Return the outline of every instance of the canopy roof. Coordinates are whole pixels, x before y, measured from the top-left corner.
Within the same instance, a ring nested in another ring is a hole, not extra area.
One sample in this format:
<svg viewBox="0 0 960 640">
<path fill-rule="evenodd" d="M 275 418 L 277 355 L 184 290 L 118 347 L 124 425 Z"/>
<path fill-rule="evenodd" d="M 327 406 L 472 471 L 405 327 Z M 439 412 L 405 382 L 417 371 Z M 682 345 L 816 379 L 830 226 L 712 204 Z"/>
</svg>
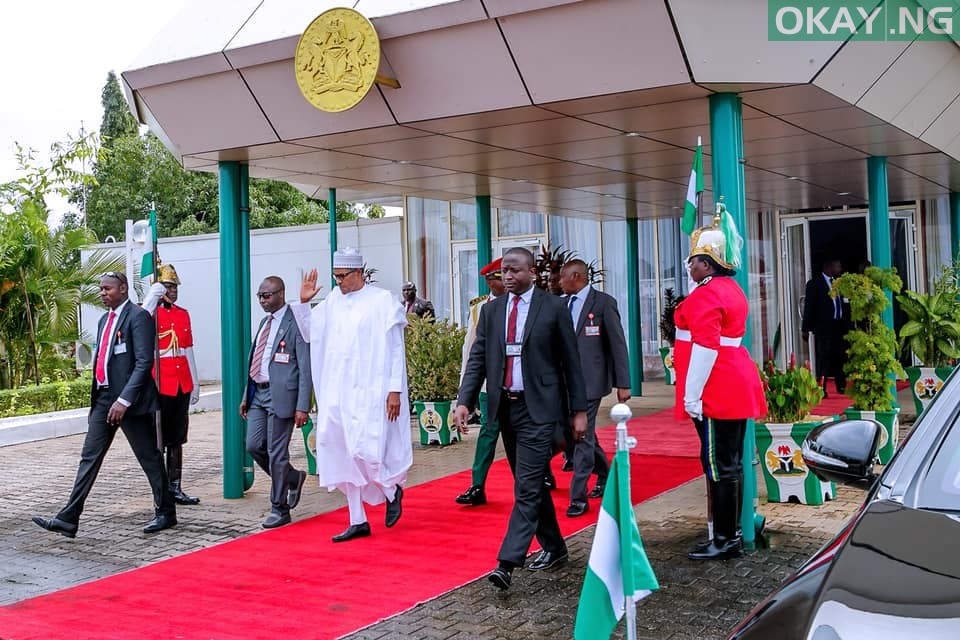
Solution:
<svg viewBox="0 0 960 640">
<path fill-rule="evenodd" d="M 494 206 L 584 217 L 673 216 L 683 203 L 697 136 L 703 139 L 708 191 L 710 187 L 709 94 L 736 91 L 743 97 L 743 130 L 748 208 L 808 209 L 856 205 L 867 201 L 866 157 L 887 156 L 890 201 L 908 201 L 960 191 L 960 46 L 951 40 L 902 42 L 769 42 L 766 3 L 754 0 L 638 2 L 634 0 L 358 0 L 351 5 L 372 20 L 382 42 L 381 72 L 399 80 L 401 89 L 376 85 L 357 107 L 339 114 L 316 111 L 301 95 L 293 74 L 293 57 L 300 34 L 319 13 L 340 3 L 323 0 L 209 0 L 190 4 L 122 77 L 134 111 L 188 168 L 213 172 L 219 160 L 249 162 L 251 176 L 284 180 L 319 198 L 334 186 L 340 199 L 398 204 L 404 194 L 455 201 L 490 194 Z"/>
</svg>

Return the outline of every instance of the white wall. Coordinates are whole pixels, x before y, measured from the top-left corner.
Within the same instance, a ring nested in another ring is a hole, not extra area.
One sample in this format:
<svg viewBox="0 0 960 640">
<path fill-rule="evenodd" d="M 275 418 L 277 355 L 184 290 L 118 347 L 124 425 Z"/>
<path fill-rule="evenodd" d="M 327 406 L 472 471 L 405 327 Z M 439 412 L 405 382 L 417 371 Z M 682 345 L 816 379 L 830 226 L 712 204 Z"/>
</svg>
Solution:
<svg viewBox="0 0 960 640">
<path fill-rule="evenodd" d="M 200 379 L 206 381 L 219 381 L 221 375 L 219 233 L 196 236 L 159 239 L 159 254 L 164 263 L 173 264 L 181 281 L 178 304 L 190 311 Z M 252 231 L 250 235 L 251 269 L 251 331 L 257 326 L 263 313 L 253 294 L 264 277 L 272 275 L 281 277 L 285 282 L 287 300 L 297 300 L 302 273 L 311 268 L 317 268 L 324 288 L 323 297 L 330 288 L 330 260 L 328 224 Z M 398 216 L 376 220 L 361 220 L 337 223 L 338 247 L 358 247 L 368 267 L 379 270 L 374 276 L 376 286 L 388 289 L 398 297 L 403 278 L 403 258 L 401 220 Z M 81 310 L 81 326 L 88 343 L 95 340 L 98 320 L 104 309 L 85 306 Z M 122 244 L 100 244 L 90 249 L 111 249 L 122 255 Z"/>
</svg>

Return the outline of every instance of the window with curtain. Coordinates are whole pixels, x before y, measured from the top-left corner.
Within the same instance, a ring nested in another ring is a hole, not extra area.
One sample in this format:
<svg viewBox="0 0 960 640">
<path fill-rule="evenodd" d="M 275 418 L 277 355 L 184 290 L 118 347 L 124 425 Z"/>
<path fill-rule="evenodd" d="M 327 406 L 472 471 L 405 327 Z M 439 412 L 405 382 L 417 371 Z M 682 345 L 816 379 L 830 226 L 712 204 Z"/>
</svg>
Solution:
<svg viewBox="0 0 960 640">
<path fill-rule="evenodd" d="M 452 314 L 452 304 L 450 290 L 450 240 L 449 203 L 442 201 L 410 197 L 407 198 L 406 217 L 408 273 L 411 281 L 416 284 L 419 296 L 431 300 L 439 318 L 450 318 Z"/>
<path fill-rule="evenodd" d="M 498 216 L 498 235 L 500 238 L 511 236 L 536 235 L 544 233 L 545 227 L 544 215 L 542 214 L 500 208 L 497 210 Z"/>
<path fill-rule="evenodd" d="M 920 224 L 924 235 L 924 246 L 926 281 L 929 290 L 933 282 L 939 275 L 942 267 L 952 263 L 951 236 L 949 197 L 945 195 L 937 198 L 925 200 L 921 210 L 925 212 Z"/>
<path fill-rule="evenodd" d="M 685 260 L 689 252 L 689 237 L 680 232 L 680 218 L 657 219 L 657 242 L 659 253 L 660 296 L 668 288 L 673 289 L 675 295 L 686 295 L 688 286 L 688 278 L 686 269 Z"/>
<path fill-rule="evenodd" d="M 600 224 L 597 220 L 551 215 L 549 219 L 549 234 L 551 250 L 561 246 L 566 250 L 576 251 L 577 256 L 588 264 L 595 261 L 599 264 L 599 234 Z"/>
<path fill-rule="evenodd" d="M 460 201 L 451 203 L 451 233 L 453 241 L 462 240 L 469 240 L 476 239 L 477 235 L 476 221 L 477 209 L 475 201 Z"/>
<path fill-rule="evenodd" d="M 743 232 L 747 245 L 749 296 L 749 312 L 751 336 L 751 344 L 747 346 L 755 360 L 762 361 L 772 347 L 777 333 L 780 328 L 779 318 L 778 263 L 776 253 L 776 215 L 774 211 L 761 211 L 747 214 L 747 229 Z"/>
</svg>

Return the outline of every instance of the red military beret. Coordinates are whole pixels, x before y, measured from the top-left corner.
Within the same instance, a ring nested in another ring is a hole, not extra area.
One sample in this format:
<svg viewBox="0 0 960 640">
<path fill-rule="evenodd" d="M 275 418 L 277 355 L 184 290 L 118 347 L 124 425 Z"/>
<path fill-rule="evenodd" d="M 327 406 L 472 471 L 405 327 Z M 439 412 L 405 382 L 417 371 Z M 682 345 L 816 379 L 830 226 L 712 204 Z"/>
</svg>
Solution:
<svg viewBox="0 0 960 640">
<path fill-rule="evenodd" d="M 502 257 L 491 262 L 485 266 L 480 270 L 480 275 L 485 276 L 493 276 L 498 277 L 501 275 L 501 271 Z"/>
</svg>

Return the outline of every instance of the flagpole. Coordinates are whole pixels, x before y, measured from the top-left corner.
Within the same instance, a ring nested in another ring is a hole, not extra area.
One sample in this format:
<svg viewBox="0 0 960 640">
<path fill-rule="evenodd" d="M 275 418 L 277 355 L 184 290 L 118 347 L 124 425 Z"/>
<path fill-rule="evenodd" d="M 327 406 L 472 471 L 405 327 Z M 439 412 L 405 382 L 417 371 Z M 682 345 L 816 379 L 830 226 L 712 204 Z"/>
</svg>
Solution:
<svg viewBox="0 0 960 640">
<path fill-rule="evenodd" d="M 611 418 L 617 422 L 616 431 L 616 452 L 627 452 L 636 445 L 636 439 L 628 435 L 627 422 L 632 416 L 632 410 L 625 403 L 620 403 L 611 408 Z M 637 640 L 636 606 L 633 593 L 624 594 L 625 600 L 624 604 L 626 633 L 627 640 Z"/>
<path fill-rule="evenodd" d="M 157 232 L 157 217 L 155 201 L 151 203 L 151 210 L 149 216 L 150 233 L 152 238 L 153 256 L 151 279 L 151 285 L 157 281 L 157 265 L 159 261 L 159 252 Z M 154 368 L 156 372 L 156 383 L 159 389 L 160 368 L 159 333 L 159 315 L 155 309 L 154 314 L 155 333 L 154 346 Z M 159 404 L 155 413 L 155 430 L 157 446 L 163 456 L 164 452 L 162 430 L 162 416 Z M 157 306 L 159 309 L 159 300 Z"/>
<path fill-rule="evenodd" d="M 701 207 L 702 197 L 703 191 L 696 191 L 696 208 L 697 222 L 698 228 L 702 223 L 702 218 Z M 698 135 L 697 142 L 697 149 L 701 148 L 702 142 L 702 137 Z"/>
</svg>

